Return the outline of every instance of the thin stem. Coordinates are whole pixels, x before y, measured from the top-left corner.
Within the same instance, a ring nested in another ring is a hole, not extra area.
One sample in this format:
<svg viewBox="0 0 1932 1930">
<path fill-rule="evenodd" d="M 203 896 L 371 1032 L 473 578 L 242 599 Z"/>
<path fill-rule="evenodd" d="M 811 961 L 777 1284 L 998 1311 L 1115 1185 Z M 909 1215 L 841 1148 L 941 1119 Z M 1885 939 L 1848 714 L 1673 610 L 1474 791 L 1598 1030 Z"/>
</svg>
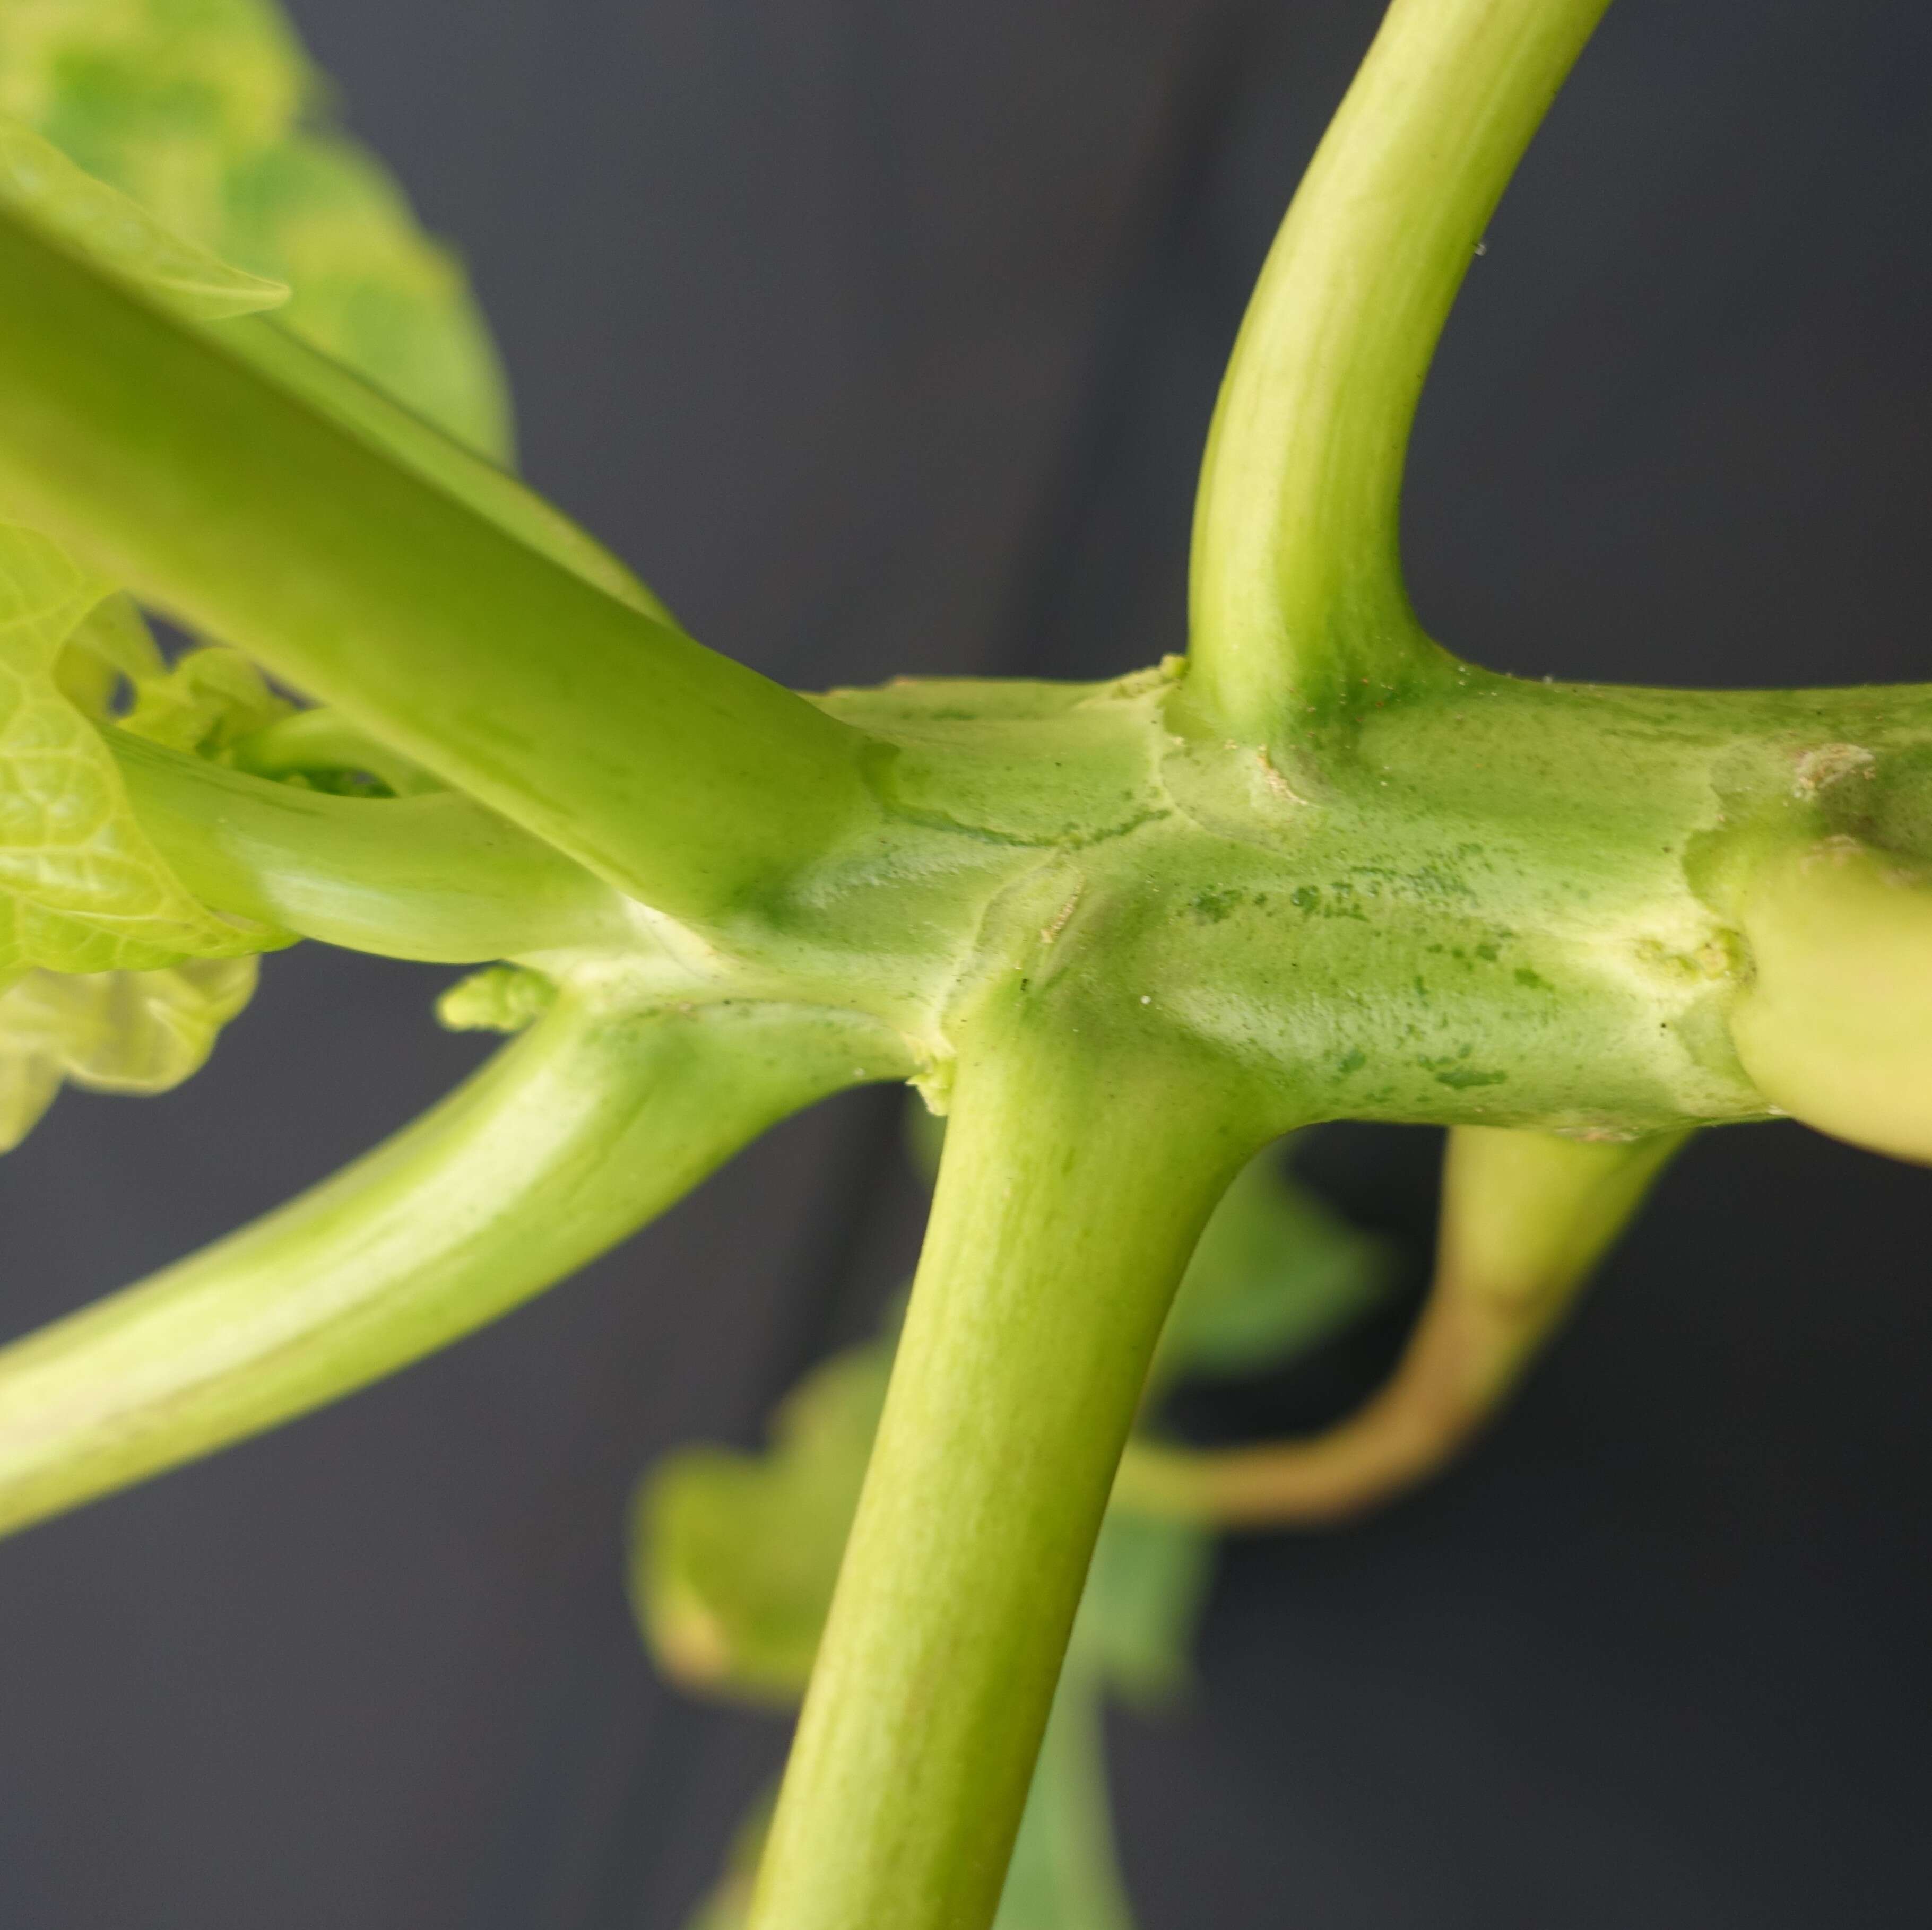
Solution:
<svg viewBox="0 0 1932 1930">
<path fill-rule="evenodd" d="M 1172 1295 L 1212 1203 L 1261 1136 L 1236 1131 L 1190 1086 L 1154 1074 L 1135 1053 L 1091 1064 L 1079 1038 L 1046 1038 L 1021 1024 L 989 1038 L 983 1023 L 963 1055 L 930 1223 L 877 1442 L 776 1816 L 751 1920 L 756 1930 L 980 1930 L 992 1920 L 1114 1467 Z"/>
<path fill-rule="evenodd" d="M 1396 0 L 1300 187 L 1262 272 L 1226 376 L 1209 439 L 1197 502 L 1191 588 L 1190 703 L 1218 729 L 1248 742 L 1281 742 L 1346 691 L 1396 691 L 1448 661 L 1418 630 L 1403 586 L 1399 550 L 1399 497 L 1410 426 L 1430 360 L 1478 241 L 1509 177 L 1607 0 Z"/>
<path fill-rule="evenodd" d="M 1 497 L 11 514 L 48 532 L 149 601 L 256 655 L 266 666 L 626 890 L 673 915 L 701 921 L 723 917 L 874 812 L 860 764 L 870 740 L 788 692 L 597 588 L 232 357 L 206 337 L 110 284 L 10 217 L 0 217 Z"/>
<path fill-rule="evenodd" d="M 214 909 L 346 948 L 436 963 L 474 963 L 539 950 L 620 941 L 632 931 L 627 902 L 619 892 L 549 846 L 459 793 L 386 800 L 348 799 L 251 777 L 111 730 L 106 734 L 142 826 L 191 892 Z"/>
<path fill-rule="evenodd" d="M 424 1119 L 309 1194 L 192 1257 L 0 1352 L 0 1530 L 15 1529 L 266 1428 L 385 1375 L 502 1314 L 614 1244 L 681 1197 L 753 1136 L 855 1077 L 854 1028 L 784 1008 L 708 1007 L 687 1014 L 626 1012 L 568 992 L 539 1024 Z"/>
<path fill-rule="evenodd" d="M 1306 1524 L 1347 1518 L 1384 1503 L 1439 1470 L 1495 1417 L 1687 1134 L 1664 1134 L 1628 1143 L 1582 1141 L 1538 1132 L 1460 1127 L 1450 1134 L 1436 1278 L 1423 1313 L 1389 1383 L 1357 1414 L 1321 1436 L 1228 1450 L 1202 1452 L 1136 1443 L 1124 1458 L 1115 1498 L 1142 1512 L 1240 1527 Z"/>
</svg>

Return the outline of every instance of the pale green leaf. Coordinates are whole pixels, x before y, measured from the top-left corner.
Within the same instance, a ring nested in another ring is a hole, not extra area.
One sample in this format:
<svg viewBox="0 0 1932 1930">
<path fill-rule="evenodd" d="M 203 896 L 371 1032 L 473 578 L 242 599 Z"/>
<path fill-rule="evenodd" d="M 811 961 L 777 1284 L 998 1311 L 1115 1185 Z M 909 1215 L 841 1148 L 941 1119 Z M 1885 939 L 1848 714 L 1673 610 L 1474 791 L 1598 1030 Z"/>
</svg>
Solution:
<svg viewBox="0 0 1932 1930">
<path fill-rule="evenodd" d="M 453 256 L 421 232 L 392 179 L 364 150 L 316 120 L 324 89 L 279 9 L 266 0 L 7 0 L 0 7 L 0 109 L 28 124 L 88 172 L 140 202 L 169 231 L 255 275 L 292 285 L 295 295 L 278 319 L 460 439 L 498 457 L 508 449 L 508 402 L 488 336 Z"/>
<path fill-rule="evenodd" d="M 220 1028 L 245 1005 L 256 985 L 258 961 L 246 957 L 191 960 L 164 969 L 80 974 L 32 970 L 0 994 L 0 1152 L 16 1146 L 38 1119 L 64 1080 L 95 1091 L 152 1094 L 170 1089 L 188 1078 L 204 1063 Z"/>
<path fill-rule="evenodd" d="M 241 652 L 224 646 L 208 646 L 188 651 L 169 670 L 134 679 L 135 701 L 121 724 L 128 733 L 180 751 L 226 761 L 225 755 L 241 740 L 295 713 L 296 706 L 271 690 L 260 670 Z"/>
<path fill-rule="evenodd" d="M 38 966 L 73 972 L 156 969 L 187 957 L 233 957 L 281 942 L 278 934 L 236 927 L 207 910 L 180 884 L 138 823 L 113 758 L 95 729 L 62 691 L 55 674 L 62 645 L 110 587 L 72 562 L 51 542 L 16 526 L 0 524 L 0 975 Z"/>
<path fill-rule="evenodd" d="M 22 124 L 0 115 L 0 202 L 109 272 L 130 281 L 194 319 L 215 319 L 278 307 L 290 296 L 287 285 L 232 268 L 207 250 L 174 234 L 132 198 L 81 169 L 57 147 Z"/>
<path fill-rule="evenodd" d="M 341 361 L 457 439 L 494 457 L 506 457 L 511 441 L 507 397 L 494 350 L 456 256 L 420 232 L 399 187 L 367 151 L 337 135 L 308 134 L 287 139 L 231 172 L 224 252 L 294 286 L 296 298 L 278 319 L 295 334 Z"/>
<path fill-rule="evenodd" d="M 656 1656 L 669 1674 L 687 1685 L 761 1701 L 790 1704 L 802 1692 L 818 1644 L 883 1402 L 892 1353 L 888 1344 L 876 1343 L 838 1356 L 807 1377 L 777 1412 L 770 1452 L 760 1455 L 698 1448 L 673 1456 L 654 1472 L 640 1494 L 632 1568 L 634 1599 Z"/>
</svg>

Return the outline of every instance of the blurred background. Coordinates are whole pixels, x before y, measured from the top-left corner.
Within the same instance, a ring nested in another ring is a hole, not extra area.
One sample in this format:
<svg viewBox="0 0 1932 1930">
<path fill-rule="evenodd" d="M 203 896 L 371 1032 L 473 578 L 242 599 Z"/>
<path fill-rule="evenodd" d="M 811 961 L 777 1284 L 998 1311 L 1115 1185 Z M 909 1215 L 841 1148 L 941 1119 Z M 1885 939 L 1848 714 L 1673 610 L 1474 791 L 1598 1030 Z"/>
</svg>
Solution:
<svg viewBox="0 0 1932 1930">
<path fill-rule="evenodd" d="M 802 686 L 939 671 L 1108 675 L 1180 647 L 1189 502 L 1217 375 L 1272 228 L 1376 20 L 1373 0 L 291 0 L 348 115 L 467 256 L 511 369 L 526 472 L 640 569 L 704 640 Z M 1924 1281 L 1932 1178 L 1779 1126 L 1712 1134 L 1676 1170 L 1516 1408 L 1473 1457 L 1428 1492 L 1350 1531 L 1232 1544 L 1222 1563 L 1189 1704 L 1112 1731 L 1123 1851 L 1145 1930 L 1782 1930 L 1926 1921 L 1932 1333 Z M 770 1404 L 908 1270 L 923 1198 L 900 1157 L 897 1095 L 865 1093 L 793 1122 L 628 1247 L 496 1328 L 327 1413 L 0 1547 L 0 1923 L 11 1930 L 676 1930 L 784 1745 L 781 1725 L 689 1703 L 652 1678 L 622 1600 L 620 1518 L 638 1471 L 676 1443 L 755 1440 Z M 1618 0 L 1492 227 L 1426 394 L 1411 467 L 1406 547 L 1424 620 L 1464 655 L 1525 674 L 1718 685 L 1922 678 L 1932 503 L 1932 12 L 1898 0 Z M 193 1085 L 160 1102 L 68 1095 L 0 1173 L 8 1334 L 72 1308 L 280 1200 L 428 1104 L 482 1055 L 430 1020 L 444 973 L 308 949 L 266 961 L 262 994 Z M 1436 1135 L 1336 1127 L 1304 1147 L 1301 1167 L 1354 1218 L 1397 1236 L 1418 1278 L 1432 1222 Z M 1398 1338 L 1393 1319 L 1294 1377 L 1244 1391 L 1202 1425 L 1258 1429 L 1318 1419 L 1370 1382 Z"/>
</svg>

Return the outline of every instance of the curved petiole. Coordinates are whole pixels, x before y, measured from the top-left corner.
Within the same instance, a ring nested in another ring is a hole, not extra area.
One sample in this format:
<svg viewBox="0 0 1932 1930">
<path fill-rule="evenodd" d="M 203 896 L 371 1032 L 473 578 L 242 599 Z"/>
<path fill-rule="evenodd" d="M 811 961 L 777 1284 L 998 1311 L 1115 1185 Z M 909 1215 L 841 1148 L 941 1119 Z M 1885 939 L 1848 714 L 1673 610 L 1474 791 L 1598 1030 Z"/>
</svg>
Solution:
<svg viewBox="0 0 1932 1930">
<path fill-rule="evenodd" d="M 1302 181 L 1263 269 L 1222 383 L 1197 495 L 1190 590 L 1190 703 L 1216 729 L 1249 742 L 1281 742 L 1366 684 L 1381 698 L 1449 661 L 1417 626 L 1402 582 L 1399 545 L 1399 497 L 1410 428 L 1428 364 L 1485 225 L 1534 130 L 1604 9 L 1607 0 L 1396 0 Z"/>
<path fill-rule="evenodd" d="M 878 1038 L 839 1018 L 798 1008 L 714 1005 L 682 1011 L 638 1011 L 567 990 L 547 1015 L 439 1107 L 376 1150 L 284 1208 L 151 1278 L 0 1350 L 0 1532 L 17 1528 L 256 1433 L 387 1374 L 502 1314 L 608 1248 L 668 1207 L 768 1125 L 862 1076 L 860 1052 Z"/>
<path fill-rule="evenodd" d="M 544 949 L 621 942 L 633 928 L 622 895 L 548 845 L 458 792 L 382 800 L 348 799 L 268 781 L 171 750 L 110 728 L 105 734 L 143 827 L 189 890 L 215 910 L 349 949 L 434 963 L 475 963 Z"/>
<path fill-rule="evenodd" d="M 224 762 L 244 773 L 275 781 L 360 772 L 373 777 L 398 798 L 446 790 L 433 775 L 352 724 L 338 712 L 326 709 L 298 710 L 236 739 L 228 748 Z"/>
<path fill-rule="evenodd" d="M 1662 1134 L 1630 1143 L 1586 1142 L 1538 1132 L 1464 1126 L 1450 1134 L 1436 1277 L 1426 1303 L 1391 1380 L 1358 1413 L 1320 1436 L 1234 1449 L 1203 1452 L 1136 1441 L 1124 1456 L 1115 1499 L 1143 1512 L 1248 1528 L 1318 1523 L 1353 1517 L 1392 1499 L 1442 1469 L 1494 1418 L 1687 1134 Z"/>
</svg>

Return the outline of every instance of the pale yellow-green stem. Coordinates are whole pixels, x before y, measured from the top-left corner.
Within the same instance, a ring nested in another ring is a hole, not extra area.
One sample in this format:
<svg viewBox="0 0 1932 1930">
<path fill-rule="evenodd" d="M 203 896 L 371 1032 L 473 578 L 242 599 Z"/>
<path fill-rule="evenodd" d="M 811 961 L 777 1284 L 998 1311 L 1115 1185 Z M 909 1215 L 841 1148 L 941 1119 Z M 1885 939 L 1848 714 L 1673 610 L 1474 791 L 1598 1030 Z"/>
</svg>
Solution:
<svg viewBox="0 0 1932 1930">
<path fill-rule="evenodd" d="M 1436 1277 L 1425 1308 L 1390 1383 L 1356 1415 L 1321 1436 L 1221 1452 L 1197 1452 L 1137 1442 L 1124 1458 L 1116 1499 L 1141 1511 L 1246 1528 L 1318 1522 L 1353 1516 L 1385 1501 L 1432 1474 L 1468 1443 L 1508 1397 L 1685 1134 L 1663 1134 L 1630 1143 L 1590 1142 L 1539 1132 L 1462 1127 L 1450 1134 Z"/>
</svg>

